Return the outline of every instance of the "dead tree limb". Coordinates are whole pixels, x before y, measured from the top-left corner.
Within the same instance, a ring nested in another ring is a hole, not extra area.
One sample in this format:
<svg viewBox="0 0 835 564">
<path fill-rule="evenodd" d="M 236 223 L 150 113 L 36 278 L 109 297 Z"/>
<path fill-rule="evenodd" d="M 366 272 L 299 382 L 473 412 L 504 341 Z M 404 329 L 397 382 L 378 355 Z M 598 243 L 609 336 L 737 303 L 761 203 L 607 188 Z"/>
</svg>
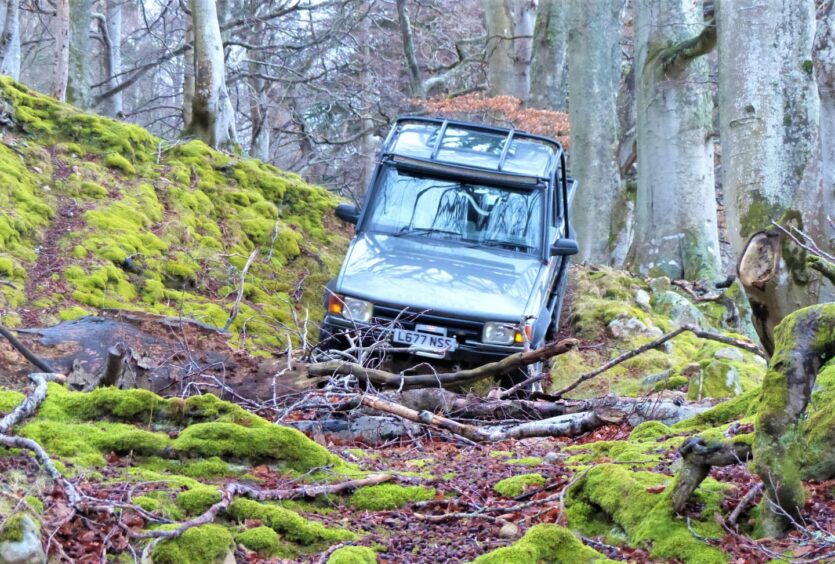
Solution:
<svg viewBox="0 0 835 564">
<path fill-rule="evenodd" d="M 235 302 L 228 318 L 221 331 L 226 331 L 234 321 L 239 313 L 240 305 L 244 295 L 246 278 L 249 269 L 251 265 L 258 253 L 257 249 L 252 251 L 241 272 L 240 284 Z"/>
<path fill-rule="evenodd" d="M 739 518 L 749 506 L 753 503 L 756 498 L 762 491 L 763 487 L 761 483 L 752 487 L 743 497 L 731 513 L 726 521 L 727 525 L 734 526 L 737 522 Z"/>
<path fill-rule="evenodd" d="M 236 496 L 242 496 L 261 501 L 274 501 L 316 497 L 329 494 L 336 494 L 368 486 L 380 484 L 394 479 L 394 475 L 382 474 L 372 474 L 365 478 L 347 481 L 335 484 L 313 485 L 308 485 L 287 489 L 260 489 L 238 483 L 229 483 L 221 490 L 221 500 L 213 505 L 201 515 L 187 521 L 182 522 L 178 528 L 166 530 L 157 529 L 141 532 L 131 532 L 132 538 L 145 538 L 170 539 L 178 537 L 191 528 L 213 522 L 219 513 L 226 510 Z"/>
<path fill-rule="evenodd" d="M 672 487 L 671 499 L 673 508 L 676 513 L 681 513 L 684 509 L 692 494 L 707 476 L 713 466 L 727 466 L 746 462 L 751 456 L 752 450 L 749 444 L 742 442 L 722 442 L 706 443 L 701 437 L 692 437 L 686 441 L 679 450 L 683 461 L 683 465 Z"/>
<path fill-rule="evenodd" d="M 477 368 L 450 373 L 419 375 L 411 375 L 395 374 L 382 370 L 367 368 L 355 363 L 336 361 L 311 364 L 308 369 L 309 376 L 352 375 L 363 385 L 370 382 L 376 386 L 400 389 L 408 389 L 468 384 L 485 379 L 499 376 L 529 365 L 563 354 L 573 349 L 579 342 L 575 339 L 565 339 L 558 342 L 549 343 L 535 350 L 516 353 L 496 362 L 483 365 Z"/>
<path fill-rule="evenodd" d="M 551 397 L 558 399 L 576 388 L 581 384 L 632 358 L 655 348 L 685 332 L 690 332 L 700 338 L 719 342 L 742 349 L 762 357 L 766 357 L 764 351 L 754 343 L 703 330 L 695 325 L 686 324 L 636 349 L 627 352 L 599 367 L 578 377 L 574 382 L 554 393 Z"/>
<path fill-rule="evenodd" d="M 43 360 L 35 354 L 15 337 L 9 330 L 2 326 L 0 326 L 0 335 L 6 338 L 13 347 L 17 350 L 32 364 L 37 368 L 45 373 L 54 373 L 55 371 Z"/>
<path fill-rule="evenodd" d="M 108 349 L 108 359 L 103 371 L 100 374 L 97 382 L 93 384 L 92 388 L 100 386 L 116 386 L 124 370 L 124 361 L 127 351 L 123 345 L 118 344 Z"/>
</svg>

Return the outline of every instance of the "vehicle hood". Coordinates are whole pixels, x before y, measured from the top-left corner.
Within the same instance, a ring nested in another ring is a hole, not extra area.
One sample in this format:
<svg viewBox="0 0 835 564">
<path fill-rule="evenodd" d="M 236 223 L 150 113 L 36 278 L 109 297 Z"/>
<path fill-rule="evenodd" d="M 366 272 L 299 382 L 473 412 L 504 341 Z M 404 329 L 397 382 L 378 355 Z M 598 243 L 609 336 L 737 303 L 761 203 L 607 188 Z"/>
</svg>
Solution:
<svg viewBox="0 0 835 564">
<path fill-rule="evenodd" d="M 520 319 L 544 269 L 543 263 L 535 257 L 483 248 L 472 248 L 449 242 L 362 232 L 354 240 L 343 265 L 336 289 L 343 294 L 385 304 L 471 317 L 515 322 Z"/>
</svg>

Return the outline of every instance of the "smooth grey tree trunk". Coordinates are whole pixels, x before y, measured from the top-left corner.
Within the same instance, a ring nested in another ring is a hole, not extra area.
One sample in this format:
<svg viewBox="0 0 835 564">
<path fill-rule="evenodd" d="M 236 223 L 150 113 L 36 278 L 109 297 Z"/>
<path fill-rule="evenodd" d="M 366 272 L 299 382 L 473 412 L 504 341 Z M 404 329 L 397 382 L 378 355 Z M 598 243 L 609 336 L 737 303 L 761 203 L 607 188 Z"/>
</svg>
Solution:
<svg viewBox="0 0 835 564">
<path fill-rule="evenodd" d="M 188 48 L 184 51 L 182 60 L 183 68 L 183 87 L 182 110 L 184 126 L 184 130 L 188 130 L 192 121 L 192 110 L 195 88 L 195 67 L 194 52 L 193 48 Z M 189 25 L 185 32 L 184 40 L 186 45 L 193 45 L 194 39 L 193 28 Z"/>
<path fill-rule="evenodd" d="M 483 0 L 487 33 L 486 51 L 487 63 L 487 92 L 488 96 L 507 95 L 526 101 L 528 97 L 530 85 L 530 65 L 535 14 L 535 4 L 530 0 Z"/>
<path fill-rule="evenodd" d="M 825 235 L 820 143 L 820 102 L 812 58 L 815 23 L 815 0 L 794 0 L 790 2 L 760 2 L 756 0 L 736 0 L 719 3 L 717 12 L 719 64 L 720 136 L 723 148 L 723 178 L 729 234 L 734 251 L 741 254 L 748 237 L 761 230 L 772 229 L 772 220 L 794 225 L 821 242 Z M 775 299 L 783 314 L 820 301 L 821 284 L 806 270 L 802 256 L 796 247 L 786 242 L 783 246 L 781 271 L 786 273 Z"/>
<path fill-rule="evenodd" d="M 118 86 L 120 78 L 117 77 L 122 72 L 121 53 L 122 29 L 122 0 L 106 0 L 104 29 L 105 33 L 105 71 L 108 77 L 106 91 Z M 119 92 L 101 102 L 103 114 L 115 117 L 121 116 L 123 112 L 123 101 L 122 92 Z"/>
<path fill-rule="evenodd" d="M 66 94 L 67 101 L 80 107 L 86 109 L 91 107 L 92 100 L 90 84 L 90 64 L 91 60 L 90 37 L 90 24 L 92 16 L 92 0 L 70 0 L 69 62 L 68 79 Z"/>
<path fill-rule="evenodd" d="M 692 58 L 670 69 L 662 69 L 666 49 L 699 35 L 705 27 L 701 6 L 689 0 L 636 0 L 636 35 L 637 143 L 638 177 L 633 268 L 644 274 L 658 275 L 695 280 L 714 280 L 720 272 L 720 262 L 714 178 L 712 119 L 713 106 L 708 79 L 708 64 L 704 57 Z"/>
<path fill-rule="evenodd" d="M 421 99 L 426 97 L 426 92 L 417 59 L 411 26 L 407 9 L 406 0 L 396 0 L 396 5 L 398 16 L 398 24 L 403 45 L 403 49 L 409 73 L 411 93 L 414 96 Z"/>
<path fill-rule="evenodd" d="M 529 106 L 533 107 L 559 111 L 568 111 L 568 58 L 567 54 L 568 32 L 568 13 L 570 9 L 570 2 L 566 0 L 540 0 L 536 15 L 531 61 Z M 605 44 L 610 37 L 604 36 L 600 38 Z M 609 3 L 603 0 L 604 5 Z"/>
<path fill-rule="evenodd" d="M 50 94 L 59 100 L 64 101 L 66 97 L 69 67 L 69 29 L 70 13 L 69 0 L 55 0 L 56 14 L 52 19 L 51 26 L 52 36 L 54 37 L 52 75 Z"/>
<path fill-rule="evenodd" d="M 229 147 L 237 143 L 233 108 L 226 88 L 224 52 L 219 23 L 214 0 L 191 0 L 192 24 L 194 39 L 195 81 L 194 97 L 192 103 L 191 122 L 187 133 L 216 148 Z"/>
<path fill-rule="evenodd" d="M 269 160 L 270 154 L 271 133 L 270 126 L 270 101 L 268 97 L 269 85 L 266 80 L 258 75 L 262 69 L 258 61 L 259 54 L 256 50 L 248 51 L 248 65 L 251 76 L 248 78 L 251 132 L 250 137 L 250 154 L 254 157 L 266 162 Z M 256 22 L 253 27 L 249 39 L 251 43 L 256 44 L 258 40 L 265 35 L 263 22 Z M 251 15 L 256 16 L 257 3 L 252 3 Z"/>
<path fill-rule="evenodd" d="M 613 264 L 613 244 L 618 238 L 619 227 L 615 222 L 616 210 L 626 205 L 623 184 L 617 160 L 618 140 L 618 119 L 616 111 L 616 98 L 618 91 L 620 50 L 618 30 L 620 17 L 618 0 L 598 0 L 594 2 L 583 0 L 571 0 L 569 9 L 568 54 L 572 62 L 569 71 L 569 83 L 571 134 L 571 170 L 580 185 L 574 202 L 573 221 L 580 248 L 580 260 L 593 263 Z"/>
<path fill-rule="evenodd" d="M 2 17 L 0 21 L 3 21 L 2 34 L 0 34 L 0 74 L 7 75 L 17 81 L 20 75 L 21 55 L 20 28 L 20 17 L 19 13 L 20 5 L 20 0 L 6 0 L 2 5 Z"/>
<path fill-rule="evenodd" d="M 816 73 L 820 103 L 821 146 L 822 200 L 824 210 L 835 222 L 835 2 L 830 2 L 826 10 L 818 21 L 813 58 Z M 818 245 L 826 246 L 835 253 L 835 228 L 828 231 L 829 238 L 825 234 Z"/>
</svg>

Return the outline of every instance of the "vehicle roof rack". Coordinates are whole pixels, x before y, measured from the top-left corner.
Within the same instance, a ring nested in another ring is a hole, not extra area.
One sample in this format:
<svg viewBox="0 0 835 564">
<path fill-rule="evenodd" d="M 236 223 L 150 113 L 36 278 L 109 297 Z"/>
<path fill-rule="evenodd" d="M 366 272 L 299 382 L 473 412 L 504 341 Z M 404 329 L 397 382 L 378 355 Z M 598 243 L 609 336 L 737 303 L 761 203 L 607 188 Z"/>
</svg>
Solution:
<svg viewBox="0 0 835 564">
<path fill-rule="evenodd" d="M 383 155 L 402 157 L 434 164 L 474 170 L 486 170 L 507 175 L 547 179 L 552 177 L 559 166 L 563 150 L 559 142 L 550 138 L 512 129 L 454 120 L 413 116 L 404 116 L 397 119 L 383 146 Z"/>
</svg>

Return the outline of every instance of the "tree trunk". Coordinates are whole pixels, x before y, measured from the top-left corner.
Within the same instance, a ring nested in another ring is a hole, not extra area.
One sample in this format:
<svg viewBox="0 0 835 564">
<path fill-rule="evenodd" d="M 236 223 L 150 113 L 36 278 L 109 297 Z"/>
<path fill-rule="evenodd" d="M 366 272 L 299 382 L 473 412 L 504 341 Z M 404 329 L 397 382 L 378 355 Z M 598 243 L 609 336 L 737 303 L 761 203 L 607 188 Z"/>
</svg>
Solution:
<svg viewBox="0 0 835 564">
<path fill-rule="evenodd" d="M 195 86 L 195 65 L 194 52 L 193 48 L 187 48 L 183 54 L 183 89 L 182 112 L 185 132 L 190 128 L 192 120 L 192 107 L 194 102 Z M 193 45 L 194 39 L 193 29 L 190 24 L 185 31 L 184 41 L 186 45 Z"/>
<path fill-rule="evenodd" d="M 824 241 L 824 225 L 820 171 L 820 106 L 812 59 L 815 13 L 814 0 L 798 0 L 791 2 L 760 2 L 756 0 L 737 0 L 717 4 L 719 60 L 720 137 L 724 148 L 722 165 L 729 236 L 735 253 L 741 253 L 747 238 L 758 231 L 772 229 L 771 221 L 791 222 L 818 241 Z M 785 276 L 775 296 L 782 310 L 787 312 L 819 302 L 821 283 L 806 270 L 803 253 L 784 241 L 780 269 Z"/>
<path fill-rule="evenodd" d="M 580 247 L 580 261 L 612 265 L 612 243 L 617 240 L 619 226 L 614 225 L 615 209 L 625 205 L 625 194 L 617 160 L 618 124 L 616 101 L 619 79 L 620 46 L 618 42 L 619 2 L 612 0 L 589 2 L 582 0 L 572 0 L 569 7 L 568 55 L 573 62 L 569 70 L 570 114 L 572 143 L 571 168 L 579 183 L 573 214 L 573 221 Z"/>
<path fill-rule="evenodd" d="M 233 107 L 226 88 L 224 52 L 215 4 L 214 0 L 191 0 L 191 4 L 194 40 L 195 68 L 195 87 L 192 108 L 192 119 L 187 132 L 197 138 L 216 148 L 229 147 L 237 143 Z"/>
<path fill-rule="evenodd" d="M 708 63 L 687 47 L 695 36 L 701 36 L 705 27 L 701 7 L 689 0 L 636 0 L 637 137 L 638 175 L 634 266 L 640 273 L 696 280 L 714 280 L 720 271 L 717 213 L 715 194 L 712 128 L 712 103 L 708 81 Z"/>
<path fill-rule="evenodd" d="M 7 75 L 15 80 L 19 80 L 21 59 L 20 26 L 19 7 L 20 9 L 20 0 L 7 0 L 4 4 L 3 16 L 2 20 L 4 23 L 0 37 L 0 74 Z"/>
<path fill-rule="evenodd" d="M 824 212 L 835 219 L 835 7 L 835 3 L 829 1 L 826 11 L 818 21 L 814 48 L 813 59 L 817 76 L 817 83 L 820 100 L 820 115 L 821 165 L 823 197 L 822 201 Z M 819 247 L 831 249 L 835 254 L 835 229 L 832 229 L 818 241 Z M 833 299 L 830 293 L 829 300 Z"/>
<path fill-rule="evenodd" d="M 417 60 L 410 21 L 406 5 L 406 0 L 396 0 L 396 5 L 398 16 L 398 24 L 403 45 L 404 55 L 406 60 L 409 73 L 411 93 L 416 98 L 426 98 L 426 92 Z"/>
<path fill-rule="evenodd" d="M 568 24 L 569 1 L 561 0 L 541 0 L 537 9 L 533 41 L 530 75 L 530 91 L 529 106 L 558 111 L 568 111 Z M 593 7 L 589 7 L 589 11 L 595 11 Z M 608 35 L 599 39 L 609 39 Z"/>
<path fill-rule="evenodd" d="M 122 25 L 122 2 L 118 0 L 106 0 L 105 22 L 103 28 L 105 35 L 105 72 L 108 77 L 106 91 L 115 88 L 119 83 L 118 75 L 122 72 L 121 55 Z M 123 101 L 122 93 L 118 92 L 104 100 L 102 104 L 102 113 L 114 117 L 120 117 L 123 112 Z"/>
<path fill-rule="evenodd" d="M 530 82 L 529 78 L 533 31 L 535 15 L 534 3 L 530 0 L 483 0 L 487 33 L 486 51 L 487 65 L 487 92 L 488 96 L 509 95 L 526 102 L 529 92 Z"/>
<path fill-rule="evenodd" d="M 80 107 L 86 109 L 90 108 L 92 101 L 90 83 L 90 62 L 91 58 L 90 39 L 90 25 L 92 14 L 92 0 L 70 0 L 69 62 L 68 79 L 66 93 L 67 101 Z"/>
<path fill-rule="evenodd" d="M 266 80 L 256 75 L 261 71 L 261 66 L 258 61 L 258 51 L 249 51 L 248 56 L 249 61 L 248 65 L 251 75 L 248 80 L 249 86 L 250 120 L 251 124 L 250 147 L 250 155 L 265 162 L 269 161 L 271 135 L 269 119 L 269 101 L 267 97 L 269 86 Z M 250 42 L 255 43 L 264 35 L 264 22 L 256 22 L 250 35 Z M 253 3 L 252 15 L 256 16 L 257 4 Z"/>
<path fill-rule="evenodd" d="M 56 14 L 52 21 L 52 35 L 55 40 L 53 54 L 52 80 L 50 94 L 59 100 L 64 101 L 66 97 L 69 67 L 69 23 L 70 17 L 69 0 L 56 0 Z"/>
</svg>

